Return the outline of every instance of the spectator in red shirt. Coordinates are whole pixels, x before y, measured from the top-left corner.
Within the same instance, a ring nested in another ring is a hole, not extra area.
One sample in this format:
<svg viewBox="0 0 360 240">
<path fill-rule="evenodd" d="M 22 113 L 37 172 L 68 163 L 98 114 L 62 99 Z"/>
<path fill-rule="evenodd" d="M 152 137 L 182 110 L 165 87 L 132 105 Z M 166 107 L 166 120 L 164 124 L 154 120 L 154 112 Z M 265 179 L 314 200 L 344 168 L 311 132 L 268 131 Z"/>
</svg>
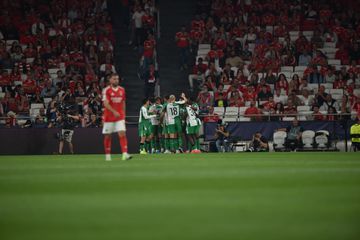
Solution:
<svg viewBox="0 0 360 240">
<path fill-rule="evenodd" d="M 147 38 L 144 42 L 143 46 L 144 48 L 143 52 L 144 60 L 144 68 L 147 69 L 150 64 L 154 64 L 155 62 L 155 57 L 156 55 L 155 50 L 156 42 L 152 33 L 149 33 Z"/>
<path fill-rule="evenodd" d="M 217 88 L 215 93 L 214 94 L 214 99 L 217 100 L 220 93 L 221 94 L 225 96 L 227 96 L 227 91 L 224 90 L 224 84 L 220 83 Z"/>
<path fill-rule="evenodd" d="M 32 76 L 29 74 L 27 74 L 27 78 L 23 81 L 23 91 L 27 94 L 34 94 L 36 90 L 36 83 Z"/>
<path fill-rule="evenodd" d="M 245 114 L 244 112 L 245 117 L 249 117 L 253 120 L 261 120 L 261 110 L 256 107 L 256 103 L 255 101 L 251 101 L 250 106 L 250 107 L 246 109 Z M 259 114 L 260 116 L 258 116 Z"/>
<path fill-rule="evenodd" d="M 273 97 L 271 97 L 273 96 L 269 97 L 269 100 L 262 104 L 262 105 L 264 109 L 264 110 L 269 111 L 272 109 L 275 109 L 276 104 Z"/>
<path fill-rule="evenodd" d="M 145 31 L 151 30 L 153 29 L 155 25 L 155 21 L 153 16 L 151 15 L 150 10 L 151 9 L 147 8 L 146 7 L 144 15 L 142 16 L 142 20 L 143 26 Z"/>
<path fill-rule="evenodd" d="M 344 80 L 342 74 L 339 74 L 335 79 L 335 81 L 333 83 L 333 88 L 336 89 L 343 89 L 346 85 L 346 80 Z"/>
<path fill-rule="evenodd" d="M 183 26 L 180 31 L 176 33 L 175 40 L 180 53 L 180 70 L 182 70 L 187 69 L 188 65 L 188 53 L 190 40 L 188 32 L 187 33 L 186 28 L 187 27 Z"/>
<path fill-rule="evenodd" d="M 349 56 L 348 52 L 345 48 L 344 45 L 340 45 L 339 49 L 337 52 L 336 50 L 335 59 L 337 59 L 341 60 L 341 64 L 346 65 L 344 64 L 349 64 Z"/>
<path fill-rule="evenodd" d="M 0 76 L 0 87 L 4 88 L 3 89 L 3 92 L 5 92 L 5 88 L 10 86 L 12 85 L 12 81 L 11 77 L 8 72 L 7 70 L 3 70 Z"/>
<path fill-rule="evenodd" d="M 35 58 L 37 54 L 37 50 L 35 50 L 33 43 L 29 43 L 28 45 L 27 43 L 27 47 L 24 49 L 23 53 L 26 58 Z"/>
<path fill-rule="evenodd" d="M 360 74 L 360 67 L 358 67 L 356 61 L 351 61 L 351 64 L 348 70 L 349 73 Z"/>
<path fill-rule="evenodd" d="M 277 81 L 276 81 L 275 85 L 275 89 L 279 89 L 284 92 L 285 92 L 287 96 L 289 89 L 289 85 L 287 81 L 286 76 L 284 74 L 280 74 Z"/>
<path fill-rule="evenodd" d="M 200 31 L 204 31 L 205 27 L 205 23 L 204 22 L 201 18 L 199 14 L 198 13 L 195 17 L 195 18 L 191 23 L 191 29 L 193 30 Z"/>
<path fill-rule="evenodd" d="M 215 40 L 215 44 L 218 50 L 219 49 L 223 50 L 227 47 L 227 43 L 223 36 L 222 37 L 221 33 L 218 33 L 217 35 L 217 39 Z"/>
<path fill-rule="evenodd" d="M 352 105 L 351 110 L 355 111 L 357 112 L 357 116 L 360 117 L 360 97 L 356 97 L 356 101 L 354 101 L 354 103 Z"/>
<path fill-rule="evenodd" d="M 236 81 L 242 85 L 246 85 L 248 83 L 248 79 L 244 74 L 243 70 L 242 69 L 238 69 L 237 73 L 236 74 Z"/>
<path fill-rule="evenodd" d="M 208 107 L 211 106 L 213 106 L 213 98 L 209 92 L 208 88 L 205 86 L 204 86 L 201 92 L 198 94 L 197 101 L 199 105 L 199 108 L 200 112 L 204 112 L 203 113 L 208 111 Z"/>
<path fill-rule="evenodd" d="M 319 106 L 315 105 L 313 108 L 313 112 L 312 114 L 313 120 L 320 121 L 321 121 L 325 120 L 325 116 L 320 112 Z"/>
<path fill-rule="evenodd" d="M 327 112 L 326 119 L 328 121 L 334 121 L 338 119 L 338 116 L 336 115 L 337 113 L 336 109 L 332 107 L 329 107 Z"/>
<path fill-rule="evenodd" d="M 292 100 L 289 99 L 287 102 L 287 107 L 284 108 L 284 114 L 287 114 L 292 115 L 297 114 L 297 110 L 296 107 L 292 101 Z"/>
<path fill-rule="evenodd" d="M 208 108 L 208 112 L 206 116 L 204 117 L 203 121 L 204 123 L 215 122 L 217 123 L 220 119 L 219 115 L 215 113 L 214 112 L 214 108 L 213 106 L 209 106 Z"/>
<path fill-rule="evenodd" d="M 249 85 L 247 89 L 249 90 L 243 94 L 245 95 L 243 97 L 245 101 L 255 101 L 257 97 L 257 92 L 255 90 L 254 86 L 250 85 Z"/>
<path fill-rule="evenodd" d="M 202 85 L 205 86 L 210 90 L 208 91 L 215 91 L 216 89 L 216 82 L 215 84 L 216 79 L 212 76 L 210 75 L 206 77 L 205 81 L 206 82 Z"/>
<path fill-rule="evenodd" d="M 241 97 L 238 91 L 234 91 L 233 93 L 232 91 L 229 99 L 229 106 L 232 107 L 241 107 L 245 106 L 245 103 Z"/>
<path fill-rule="evenodd" d="M 286 32 L 286 29 L 284 25 L 283 24 L 279 24 L 279 26 L 275 28 L 274 32 L 275 36 L 280 37 L 284 37 Z"/>
</svg>

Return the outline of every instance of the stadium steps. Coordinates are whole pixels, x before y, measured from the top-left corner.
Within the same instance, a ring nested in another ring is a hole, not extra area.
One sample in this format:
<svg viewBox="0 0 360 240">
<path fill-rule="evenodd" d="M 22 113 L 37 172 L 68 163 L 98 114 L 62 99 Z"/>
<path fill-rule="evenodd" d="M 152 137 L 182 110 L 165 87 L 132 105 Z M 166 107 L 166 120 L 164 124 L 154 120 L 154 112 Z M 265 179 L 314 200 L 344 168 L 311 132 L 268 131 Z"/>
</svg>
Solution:
<svg viewBox="0 0 360 240">
<path fill-rule="evenodd" d="M 188 83 L 188 71 L 180 71 L 179 66 L 178 50 L 175 43 L 175 34 L 180 30 L 182 25 L 189 26 L 190 23 L 194 15 L 196 8 L 196 1 L 190 0 L 177 1 L 159 0 L 160 20 L 161 24 L 160 28 L 161 32 L 161 38 L 158 43 L 158 51 L 159 71 L 160 77 L 161 95 L 174 94 L 178 95 L 182 92 L 187 92 L 189 88 Z M 166 11 L 161 9 L 166 9 Z"/>
<path fill-rule="evenodd" d="M 138 112 L 141 105 L 141 101 L 143 97 L 144 87 L 143 82 L 138 78 L 137 73 L 139 65 L 139 54 L 137 50 L 134 50 L 134 47 L 128 45 L 130 32 L 129 31 L 128 26 L 124 26 L 123 21 L 121 1 L 115 0 L 110 0 L 109 3 L 110 14 L 112 18 L 113 28 L 116 40 L 114 52 L 114 58 L 115 64 L 117 71 L 121 76 L 124 80 L 122 84 L 126 89 L 127 101 L 127 115 L 130 116 L 138 115 Z"/>
</svg>

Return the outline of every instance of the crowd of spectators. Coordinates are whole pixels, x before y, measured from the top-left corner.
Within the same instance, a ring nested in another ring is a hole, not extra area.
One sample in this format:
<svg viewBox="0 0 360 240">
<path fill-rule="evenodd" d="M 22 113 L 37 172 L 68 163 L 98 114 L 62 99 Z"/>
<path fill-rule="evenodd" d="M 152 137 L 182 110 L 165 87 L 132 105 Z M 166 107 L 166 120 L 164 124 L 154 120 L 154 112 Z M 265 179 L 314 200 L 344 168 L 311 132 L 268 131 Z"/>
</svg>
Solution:
<svg viewBox="0 0 360 240">
<path fill-rule="evenodd" d="M 157 83 L 158 79 L 158 68 L 156 48 L 157 22 L 157 9 L 154 0 L 145 0 L 143 1 L 135 1 L 131 7 L 129 18 L 130 26 L 130 38 L 129 45 L 135 47 L 133 48 L 139 52 L 140 60 L 138 75 L 140 79 L 144 82 L 144 95 L 147 99 L 155 96 L 155 87 Z"/>
<path fill-rule="evenodd" d="M 196 57 L 195 62 L 189 75 L 190 90 L 196 93 L 202 113 L 211 113 L 213 107 L 247 107 L 243 113 L 247 115 L 258 114 L 296 114 L 303 110 L 312 113 L 308 119 L 325 120 L 334 120 L 336 113 L 348 114 L 352 112 L 360 115 L 360 14 L 360 2 L 351 0 L 345 1 L 316 1 L 252 0 L 242 1 L 220 0 L 205 1 L 199 0 L 197 13 L 190 25 L 190 32 L 184 26 L 176 35 L 177 45 L 181 51 L 181 70 L 187 68 L 186 51 L 193 52 Z"/>
<path fill-rule="evenodd" d="M 109 13 L 107 11 L 107 0 L 45 0 L 41 1 L 27 0 L 5 0 L 0 3 L 1 10 L 0 15 L 0 90 L 1 94 L 0 115 L 3 124 L 10 126 L 16 125 L 14 118 L 30 117 L 27 122 L 46 127 L 52 127 L 56 123 L 57 113 L 57 106 L 62 103 L 78 106 L 78 111 L 82 118 L 81 126 L 96 126 L 100 125 L 101 107 L 101 90 L 105 84 L 105 79 L 107 75 L 116 71 L 113 62 L 113 55 L 115 39 Z"/>
<path fill-rule="evenodd" d="M 189 51 L 197 56 L 189 76 L 189 84 L 192 91 L 196 92 L 201 113 L 209 114 L 208 119 L 215 118 L 214 107 L 246 107 L 243 113 L 250 116 L 268 114 L 296 114 L 303 109 L 312 112 L 312 118 L 318 120 L 335 120 L 333 113 L 343 113 L 360 112 L 360 48 L 360 28 L 359 3 L 353 0 L 341 1 L 318 1 L 250 0 L 242 1 L 220 0 L 198 0 L 198 10 L 188 32 L 184 26 L 176 35 L 175 39 L 181 55 L 180 69 L 187 70 Z M 56 126 L 57 107 L 61 102 L 77 105 L 82 127 L 98 127 L 101 123 L 101 90 L 104 86 L 108 75 L 116 71 L 114 64 L 114 49 L 115 39 L 107 7 L 107 0 L 5 0 L 0 3 L 0 125 L 15 126 L 23 116 L 31 121 L 23 126 L 35 125 L 49 127 Z M 145 81 L 145 95 L 152 98 L 157 78 L 156 43 L 156 8 L 153 0 L 127 1 L 122 3 L 129 6 L 129 13 L 125 20 L 132 24 L 130 43 L 140 54 L 140 77 Z"/>
</svg>

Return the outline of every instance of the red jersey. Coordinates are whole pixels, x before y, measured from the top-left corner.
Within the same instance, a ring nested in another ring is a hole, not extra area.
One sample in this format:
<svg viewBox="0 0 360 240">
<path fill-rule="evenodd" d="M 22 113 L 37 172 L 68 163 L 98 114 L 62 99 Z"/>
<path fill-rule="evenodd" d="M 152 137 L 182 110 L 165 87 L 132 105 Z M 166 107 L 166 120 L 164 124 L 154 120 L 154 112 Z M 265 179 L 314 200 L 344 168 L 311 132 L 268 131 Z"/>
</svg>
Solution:
<svg viewBox="0 0 360 240">
<path fill-rule="evenodd" d="M 266 25 L 273 26 L 275 22 L 275 16 L 269 13 L 267 14 L 266 15 L 262 17 L 262 21 L 264 25 Z"/>
<path fill-rule="evenodd" d="M 232 29 L 231 34 L 232 36 L 239 37 L 243 37 L 244 33 L 240 28 L 236 27 Z"/>
<path fill-rule="evenodd" d="M 257 95 L 257 93 L 255 92 L 246 92 L 243 97 L 244 97 L 244 100 L 247 101 L 255 100 Z"/>
<path fill-rule="evenodd" d="M 325 116 L 321 113 L 320 112 L 316 113 L 314 112 L 313 114 L 314 120 L 320 121 L 325 120 Z"/>
<path fill-rule="evenodd" d="M 36 84 L 35 80 L 31 79 L 32 78 L 27 78 L 24 82 L 23 80 L 23 84 L 24 92 L 27 94 L 34 94 L 36 89 Z"/>
<path fill-rule="evenodd" d="M 178 32 L 176 33 L 177 43 L 177 47 L 184 48 L 188 47 L 189 43 L 189 34 L 186 32 Z"/>
<path fill-rule="evenodd" d="M 208 53 L 208 57 L 211 59 L 215 59 L 217 56 L 217 51 L 215 50 L 210 50 Z"/>
<path fill-rule="evenodd" d="M 217 39 L 215 43 L 218 49 L 225 49 L 227 45 L 226 42 L 226 40 L 221 38 L 220 38 L 218 39 Z"/>
<path fill-rule="evenodd" d="M 341 63 L 344 64 L 348 64 L 349 60 L 349 56 L 347 51 L 345 50 L 338 50 L 335 55 L 335 59 L 337 59 L 341 60 Z"/>
<path fill-rule="evenodd" d="M 247 108 L 244 114 L 246 115 L 244 116 L 248 115 L 252 115 L 261 114 L 261 113 L 257 107 L 251 107 Z"/>
<path fill-rule="evenodd" d="M 197 31 L 203 31 L 205 28 L 205 24 L 203 20 L 193 20 L 191 24 L 191 29 Z"/>
<path fill-rule="evenodd" d="M 269 102 L 271 101 L 268 101 L 263 104 L 264 109 L 271 110 L 269 109 L 275 108 L 276 103 L 273 101 Z"/>
<path fill-rule="evenodd" d="M 210 122 L 218 122 L 219 118 L 220 119 L 218 115 L 215 113 L 211 114 L 210 114 L 203 118 L 205 119 L 203 120 L 205 123 Z"/>
<path fill-rule="evenodd" d="M 112 108 L 118 112 L 119 112 L 120 116 L 121 117 L 115 117 L 113 113 L 108 110 L 108 109 L 104 108 L 103 115 L 103 121 L 106 122 L 114 122 L 122 120 L 126 119 L 125 118 L 125 112 L 123 106 L 124 101 L 125 102 L 126 98 L 125 93 L 125 89 L 121 87 L 114 88 L 110 86 L 107 86 L 103 91 L 103 101 L 107 100 Z"/>
<path fill-rule="evenodd" d="M 151 58 L 153 57 L 154 53 L 154 49 L 156 42 L 155 44 L 155 40 L 151 39 L 152 40 L 148 40 L 144 41 L 144 54 L 143 52 L 144 57 Z"/>
<path fill-rule="evenodd" d="M 12 84 L 12 80 L 10 76 L 9 75 L 7 76 L 1 76 L 0 74 L 0 86 L 8 86 Z"/>
<path fill-rule="evenodd" d="M 150 15 L 144 15 L 142 18 L 142 20 L 143 24 L 147 27 L 153 27 L 155 24 L 154 18 Z"/>
<path fill-rule="evenodd" d="M 203 33 L 199 31 L 193 30 L 191 30 L 190 35 L 191 38 L 196 41 L 200 41 L 203 36 Z"/>
<path fill-rule="evenodd" d="M 202 63 L 201 65 L 199 64 L 195 65 L 193 68 L 193 69 L 192 73 L 195 74 L 200 74 L 198 73 L 203 74 L 205 73 L 207 69 L 207 65 Z"/>
</svg>

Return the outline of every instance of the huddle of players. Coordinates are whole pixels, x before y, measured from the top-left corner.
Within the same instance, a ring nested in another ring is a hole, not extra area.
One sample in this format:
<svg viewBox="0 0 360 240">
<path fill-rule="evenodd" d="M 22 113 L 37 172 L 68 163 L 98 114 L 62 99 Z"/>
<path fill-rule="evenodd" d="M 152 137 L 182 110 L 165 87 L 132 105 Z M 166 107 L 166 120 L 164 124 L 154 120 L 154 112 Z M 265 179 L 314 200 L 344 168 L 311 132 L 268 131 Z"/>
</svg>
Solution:
<svg viewBox="0 0 360 240">
<path fill-rule="evenodd" d="M 186 98 L 185 94 L 183 92 L 177 102 L 174 95 L 167 96 L 162 99 L 158 97 L 154 99 L 144 99 L 140 110 L 139 117 L 140 154 L 157 153 L 179 153 L 183 152 L 184 144 L 187 143 L 187 152 L 196 153 L 200 153 L 199 132 L 201 124 L 201 120 L 198 118 L 199 110 L 198 104 Z"/>
</svg>

